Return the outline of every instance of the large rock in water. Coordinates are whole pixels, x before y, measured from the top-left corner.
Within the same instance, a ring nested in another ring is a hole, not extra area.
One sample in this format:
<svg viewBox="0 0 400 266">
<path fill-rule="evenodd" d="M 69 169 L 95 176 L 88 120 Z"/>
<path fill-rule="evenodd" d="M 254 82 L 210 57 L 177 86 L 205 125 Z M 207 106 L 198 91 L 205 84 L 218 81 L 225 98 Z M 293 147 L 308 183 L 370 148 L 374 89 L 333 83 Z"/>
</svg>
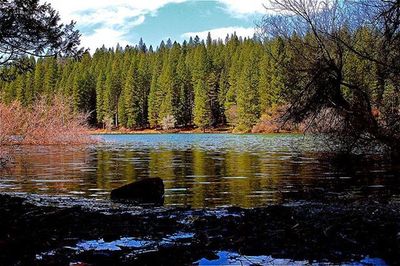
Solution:
<svg viewBox="0 0 400 266">
<path fill-rule="evenodd" d="M 162 179 L 158 178 L 147 178 L 142 180 L 125 185 L 119 188 L 115 189 L 111 191 L 111 200 L 128 201 L 133 202 L 139 204 L 150 204 L 159 206 L 163 204 L 164 200 L 164 185 Z"/>
</svg>

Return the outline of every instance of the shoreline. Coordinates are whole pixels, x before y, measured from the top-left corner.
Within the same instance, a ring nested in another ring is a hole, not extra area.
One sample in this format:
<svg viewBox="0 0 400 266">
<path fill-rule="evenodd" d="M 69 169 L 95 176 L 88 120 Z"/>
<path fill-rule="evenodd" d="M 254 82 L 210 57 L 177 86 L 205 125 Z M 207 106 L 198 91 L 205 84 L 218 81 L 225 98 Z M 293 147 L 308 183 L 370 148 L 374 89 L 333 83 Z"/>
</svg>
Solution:
<svg viewBox="0 0 400 266">
<path fill-rule="evenodd" d="M 285 130 L 274 132 L 235 132 L 234 130 L 225 128 L 217 128 L 215 129 L 209 129 L 204 131 L 200 129 L 176 129 L 172 130 L 152 129 L 133 130 L 121 129 L 112 130 L 100 129 L 93 129 L 87 130 L 88 134 L 95 135 L 117 135 L 132 134 L 132 135 L 139 134 L 137 135 L 144 134 L 234 134 L 241 135 L 248 134 L 261 135 L 284 134 L 305 134 L 301 131 L 285 131 Z"/>
<path fill-rule="evenodd" d="M 103 129 L 90 129 L 88 132 L 93 135 L 98 135 L 109 134 L 113 135 L 124 134 L 202 134 L 200 133 L 209 134 L 214 134 L 218 133 L 223 134 L 229 134 L 233 132 L 231 129 L 224 128 L 218 129 L 214 129 L 203 131 L 204 130 L 190 128 L 184 129 L 175 129 L 167 130 L 157 129 L 153 129 L 147 128 L 149 129 L 136 129 L 138 130 L 130 129 L 115 129 L 111 130 Z"/>
</svg>

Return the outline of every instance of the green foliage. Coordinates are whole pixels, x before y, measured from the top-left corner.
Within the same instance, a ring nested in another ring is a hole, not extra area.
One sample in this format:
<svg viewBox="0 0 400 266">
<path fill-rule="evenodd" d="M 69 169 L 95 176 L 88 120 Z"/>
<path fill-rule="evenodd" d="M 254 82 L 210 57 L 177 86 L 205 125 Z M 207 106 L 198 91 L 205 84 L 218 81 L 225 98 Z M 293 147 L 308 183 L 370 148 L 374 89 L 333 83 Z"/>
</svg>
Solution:
<svg viewBox="0 0 400 266">
<path fill-rule="evenodd" d="M 209 94 L 209 87 L 206 81 L 209 73 L 210 68 L 206 47 L 202 44 L 195 49 L 192 74 L 192 81 L 194 88 L 194 112 L 193 110 L 194 118 L 194 124 L 199 127 L 203 129 L 211 125 L 211 110 Z"/>
<path fill-rule="evenodd" d="M 259 67 L 253 67 L 258 65 L 259 56 L 255 48 L 249 45 L 242 57 L 245 58 L 243 67 L 240 75 L 238 81 L 237 97 L 238 117 L 238 124 L 237 129 L 240 131 L 246 131 L 251 130 L 252 126 L 255 125 L 260 115 L 260 109 L 258 89 L 259 73 Z"/>
<path fill-rule="evenodd" d="M 261 59 L 259 62 L 259 70 L 260 68 L 259 78 L 258 91 L 260 99 L 260 110 L 264 112 L 272 108 L 277 105 L 282 104 L 281 93 L 284 89 L 285 85 L 284 60 L 285 61 L 287 57 L 285 53 L 285 49 L 283 41 L 280 39 L 273 39 L 272 41 L 268 41 L 265 45 L 266 52 L 263 51 L 261 55 Z"/>
<path fill-rule="evenodd" d="M 100 73 L 97 78 L 96 89 L 96 111 L 97 115 L 96 119 L 98 123 L 104 123 L 105 115 L 104 105 L 103 102 L 104 98 L 103 93 L 104 95 L 105 76 L 103 73 Z"/>
<path fill-rule="evenodd" d="M 210 126 L 211 121 L 210 117 L 211 113 L 211 111 L 209 107 L 209 100 L 207 96 L 207 87 L 204 81 L 200 80 L 198 80 L 194 87 L 194 124 L 199 127 L 203 129 L 204 129 Z"/>
<path fill-rule="evenodd" d="M 154 67 L 151 81 L 150 90 L 148 98 L 148 119 L 151 127 L 155 127 L 158 125 L 159 117 L 159 110 L 161 103 L 161 92 L 158 80 L 159 77 L 161 72 L 163 58 L 164 56 L 162 52 L 160 51 L 156 58 L 156 62 L 154 63 Z"/>
<path fill-rule="evenodd" d="M 182 50 L 181 54 L 180 54 L 178 62 L 176 71 L 177 85 L 177 92 L 178 94 L 175 100 L 176 110 L 175 112 L 176 116 L 177 124 L 183 126 L 187 126 L 191 124 L 192 120 L 192 116 L 193 102 L 194 96 L 193 89 L 191 85 L 191 77 L 190 70 L 186 62 L 186 51 Z"/>
<path fill-rule="evenodd" d="M 53 58 L 49 58 L 51 59 L 47 60 L 46 59 L 44 72 L 45 72 L 43 80 L 43 88 L 45 95 L 51 95 L 53 91 L 55 91 L 56 84 L 57 82 L 58 72 L 58 68 L 56 60 Z"/>
</svg>

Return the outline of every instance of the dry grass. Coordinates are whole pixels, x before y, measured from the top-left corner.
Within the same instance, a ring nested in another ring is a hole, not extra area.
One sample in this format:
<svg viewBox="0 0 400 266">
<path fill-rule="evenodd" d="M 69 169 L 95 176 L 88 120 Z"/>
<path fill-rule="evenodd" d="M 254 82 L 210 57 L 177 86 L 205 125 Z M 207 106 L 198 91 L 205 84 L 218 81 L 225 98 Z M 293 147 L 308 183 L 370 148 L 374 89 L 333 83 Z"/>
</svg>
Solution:
<svg viewBox="0 0 400 266">
<path fill-rule="evenodd" d="M 3 145 L 72 145 L 89 144 L 96 141 L 88 134 L 87 119 L 89 114 L 74 112 L 69 100 L 58 96 L 49 101 L 43 98 L 39 100 L 31 107 L 23 107 L 20 103 L 16 102 L 9 104 L 0 103 L 0 147 Z"/>
</svg>

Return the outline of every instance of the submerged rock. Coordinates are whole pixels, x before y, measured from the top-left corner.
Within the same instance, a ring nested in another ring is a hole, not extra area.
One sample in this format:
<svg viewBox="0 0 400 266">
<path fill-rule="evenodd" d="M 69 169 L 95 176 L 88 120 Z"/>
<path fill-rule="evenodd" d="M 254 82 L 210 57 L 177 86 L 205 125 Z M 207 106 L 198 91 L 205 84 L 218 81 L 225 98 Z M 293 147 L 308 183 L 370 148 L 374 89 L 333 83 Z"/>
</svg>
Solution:
<svg viewBox="0 0 400 266">
<path fill-rule="evenodd" d="M 142 180 L 131 183 L 118 188 L 111 191 L 111 199 L 114 200 L 131 201 L 138 204 L 145 204 L 162 205 L 164 201 L 164 185 L 162 179 L 158 178 L 147 178 Z"/>
</svg>

